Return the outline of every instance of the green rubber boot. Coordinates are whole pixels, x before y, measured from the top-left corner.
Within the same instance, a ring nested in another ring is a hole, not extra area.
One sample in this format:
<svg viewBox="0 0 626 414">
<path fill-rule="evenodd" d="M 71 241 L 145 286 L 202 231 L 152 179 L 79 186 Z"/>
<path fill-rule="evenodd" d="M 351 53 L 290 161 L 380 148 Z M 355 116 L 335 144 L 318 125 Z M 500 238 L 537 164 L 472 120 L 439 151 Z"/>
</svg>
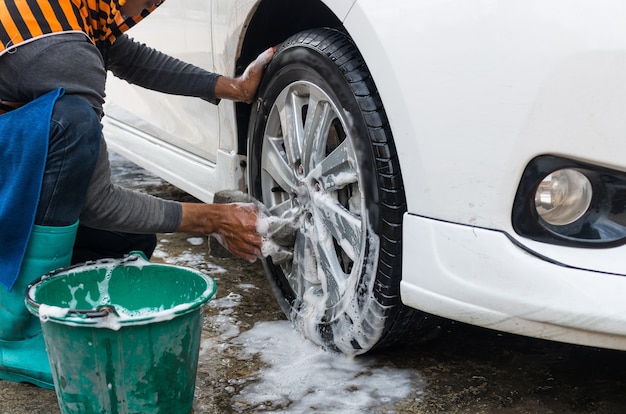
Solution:
<svg viewBox="0 0 626 414">
<path fill-rule="evenodd" d="M 34 225 L 19 276 L 10 292 L 0 284 L 0 379 L 15 382 L 27 382 L 48 389 L 54 389 L 52 375 L 39 320 L 26 309 L 25 302 L 25 293 L 28 285 L 42 275 L 70 264 L 73 246 L 78 226 L 78 222 L 72 225 L 63 227 L 42 226 Z"/>
</svg>

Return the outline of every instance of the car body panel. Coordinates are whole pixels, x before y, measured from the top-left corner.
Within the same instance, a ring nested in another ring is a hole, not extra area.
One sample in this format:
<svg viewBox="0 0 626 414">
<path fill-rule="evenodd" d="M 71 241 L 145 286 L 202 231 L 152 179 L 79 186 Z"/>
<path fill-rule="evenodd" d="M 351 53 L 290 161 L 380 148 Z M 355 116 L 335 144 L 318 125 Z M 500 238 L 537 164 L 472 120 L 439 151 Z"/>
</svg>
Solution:
<svg viewBox="0 0 626 414">
<path fill-rule="evenodd" d="M 606 0 L 601 5 L 588 1 L 485 2 L 480 0 L 457 3 L 433 1 L 408 2 L 400 0 L 383 3 L 367 0 L 357 2 L 344 24 L 357 43 L 369 46 L 362 51 L 379 89 L 392 127 L 404 177 L 411 177 L 411 184 L 405 186 L 409 213 L 456 223 L 505 231 L 520 243 L 542 255 L 570 266 L 615 273 L 625 266 L 614 248 L 603 254 L 595 250 L 572 249 L 533 241 L 514 234 L 511 222 L 511 210 L 520 177 L 527 163 L 540 154 L 555 154 L 624 171 L 626 167 L 622 154 L 626 153 L 626 141 L 620 138 L 626 127 L 626 84 L 623 79 L 626 68 L 626 27 L 621 23 L 626 11 L 626 3 Z M 412 18 L 412 25 L 393 29 L 397 17 L 393 10 L 400 8 Z"/>
<path fill-rule="evenodd" d="M 546 339 L 620 349 L 626 349 L 626 326 L 624 322 L 626 303 L 623 299 L 626 283 L 623 270 L 619 275 L 588 271 L 564 266 L 533 255 L 514 243 L 502 232 L 448 223 L 408 214 L 404 219 L 403 232 L 413 242 L 404 244 L 403 278 L 401 285 L 403 299 L 408 305 L 427 312 L 468 323 L 494 329 Z M 612 253 L 625 253 L 623 249 Z"/>
<path fill-rule="evenodd" d="M 402 299 L 406 305 L 453 319 L 510 332 L 576 343 L 626 349 L 626 308 L 620 294 L 625 287 L 626 246 L 598 249 L 572 248 L 534 241 L 514 233 L 510 214 L 521 175 L 529 161 L 542 154 L 552 154 L 624 171 L 626 112 L 626 2 L 615 0 L 442 1 L 438 0 L 335 0 L 323 2 L 337 17 L 358 46 L 374 78 L 391 125 L 404 179 L 408 211 L 404 222 Z M 208 203 L 215 191 L 225 188 L 245 189 L 237 131 L 235 104 L 225 101 L 216 106 L 189 97 L 164 97 L 109 79 L 105 129 L 111 148 Z M 233 75 L 245 35 L 259 0 L 169 0 L 152 16 L 130 31 L 131 36 L 212 71 Z M 162 28 L 170 25 L 185 28 L 182 40 Z"/>
</svg>

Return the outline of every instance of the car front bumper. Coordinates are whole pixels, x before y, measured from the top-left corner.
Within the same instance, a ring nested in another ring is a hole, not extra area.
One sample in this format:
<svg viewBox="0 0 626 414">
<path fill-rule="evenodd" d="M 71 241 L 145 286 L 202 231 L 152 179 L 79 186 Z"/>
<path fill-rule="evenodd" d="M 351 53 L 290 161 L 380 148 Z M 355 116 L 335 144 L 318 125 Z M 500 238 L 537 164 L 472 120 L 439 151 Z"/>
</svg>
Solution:
<svg viewBox="0 0 626 414">
<path fill-rule="evenodd" d="M 626 275 L 575 267 L 533 252 L 503 232 L 434 220 L 406 213 L 403 230 L 403 276 L 401 284 L 402 302 L 409 306 L 433 314 L 458 321 L 506 332 L 557 341 L 608 348 L 626 350 Z M 615 262 L 623 262 L 624 248 L 601 252 L 606 259 L 612 255 Z"/>
</svg>

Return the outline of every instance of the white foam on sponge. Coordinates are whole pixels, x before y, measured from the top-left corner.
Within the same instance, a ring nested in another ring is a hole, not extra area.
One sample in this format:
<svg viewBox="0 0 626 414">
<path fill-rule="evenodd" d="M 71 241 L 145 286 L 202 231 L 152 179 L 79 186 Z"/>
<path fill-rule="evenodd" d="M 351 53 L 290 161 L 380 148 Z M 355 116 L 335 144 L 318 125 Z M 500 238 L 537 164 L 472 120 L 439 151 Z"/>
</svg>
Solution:
<svg viewBox="0 0 626 414">
<path fill-rule="evenodd" d="M 264 257 L 275 256 L 275 255 L 284 251 L 284 248 L 278 245 L 271 237 L 269 233 L 270 228 L 274 228 L 285 225 L 286 226 L 290 225 L 293 221 L 292 219 L 287 219 L 274 216 L 267 216 L 260 213 L 257 222 L 257 232 L 262 236 L 262 246 L 261 250 Z"/>
<path fill-rule="evenodd" d="M 295 232 L 298 225 L 296 217 L 288 213 L 285 214 L 285 218 L 266 214 L 264 211 L 259 211 L 257 218 L 257 231 L 262 238 L 261 252 L 263 257 L 272 257 L 275 263 L 280 263 L 293 259 L 293 254 L 291 249 L 281 245 L 276 242 L 275 237 L 284 238 L 289 237 L 289 231 Z"/>
</svg>

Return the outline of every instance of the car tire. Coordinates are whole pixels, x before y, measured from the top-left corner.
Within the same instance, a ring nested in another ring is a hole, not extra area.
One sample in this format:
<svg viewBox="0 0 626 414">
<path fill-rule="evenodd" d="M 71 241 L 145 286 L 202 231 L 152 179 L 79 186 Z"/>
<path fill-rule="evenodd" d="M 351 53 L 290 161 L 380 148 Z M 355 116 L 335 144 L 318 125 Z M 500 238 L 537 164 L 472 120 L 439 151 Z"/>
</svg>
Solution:
<svg viewBox="0 0 626 414">
<path fill-rule="evenodd" d="M 251 116 L 248 140 L 249 170 L 249 192 L 264 203 L 274 215 L 293 220 L 297 226 L 293 258 L 276 264 L 269 256 L 264 262 L 266 273 L 284 312 L 303 335 L 327 349 L 351 355 L 360 354 L 410 338 L 428 338 L 438 331 L 441 321 L 437 318 L 404 306 L 400 298 L 402 238 L 402 220 L 406 205 L 400 168 L 389 124 L 372 78 L 357 48 L 347 35 L 334 29 L 313 29 L 296 34 L 283 43 L 266 69 Z"/>
</svg>

